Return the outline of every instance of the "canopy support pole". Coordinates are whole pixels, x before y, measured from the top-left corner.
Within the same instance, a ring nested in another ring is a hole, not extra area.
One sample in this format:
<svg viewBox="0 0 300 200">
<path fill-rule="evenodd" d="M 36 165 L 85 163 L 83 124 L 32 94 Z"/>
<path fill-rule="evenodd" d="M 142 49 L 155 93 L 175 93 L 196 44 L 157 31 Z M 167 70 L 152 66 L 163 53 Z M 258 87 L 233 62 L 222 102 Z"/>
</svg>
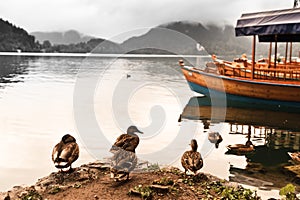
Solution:
<svg viewBox="0 0 300 200">
<path fill-rule="evenodd" d="M 269 50 L 268 61 L 268 66 L 270 69 L 271 64 L 271 60 L 272 50 L 272 42 L 270 42 Z"/>
<path fill-rule="evenodd" d="M 290 42 L 290 51 L 289 60 L 291 64 L 292 61 L 292 42 Z"/>
<path fill-rule="evenodd" d="M 284 62 L 286 68 L 287 61 L 288 47 L 288 42 L 286 42 L 286 46 L 285 55 L 285 61 Z"/>
<path fill-rule="evenodd" d="M 256 37 L 257 36 L 253 35 L 252 50 L 252 64 L 251 75 L 251 79 L 254 79 L 254 75 L 255 65 L 255 56 L 256 42 Z"/>
<path fill-rule="evenodd" d="M 277 35 L 275 35 L 275 50 L 274 55 L 275 53 L 274 58 L 274 68 L 276 68 L 277 58 Z"/>
</svg>

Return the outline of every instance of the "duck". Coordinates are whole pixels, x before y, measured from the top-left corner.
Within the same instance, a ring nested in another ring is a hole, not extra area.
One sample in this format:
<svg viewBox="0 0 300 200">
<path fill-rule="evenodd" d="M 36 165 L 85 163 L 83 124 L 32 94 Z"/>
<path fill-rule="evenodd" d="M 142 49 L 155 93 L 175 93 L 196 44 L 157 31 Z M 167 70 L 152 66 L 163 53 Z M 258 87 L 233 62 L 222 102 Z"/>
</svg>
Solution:
<svg viewBox="0 0 300 200">
<path fill-rule="evenodd" d="M 293 152 L 288 152 L 288 154 L 291 158 L 296 164 L 300 164 L 300 152 L 295 152 L 291 153 Z"/>
<path fill-rule="evenodd" d="M 137 157 L 135 153 L 135 150 L 139 144 L 139 138 L 137 134 L 135 133 L 139 133 L 142 134 L 144 133 L 137 128 L 138 127 L 132 125 L 128 127 L 126 134 L 123 134 L 118 137 L 115 142 L 112 146 L 110 150 L 110 151 L 113 155 L 111 159 L 111 169 L 110 167 L 111 176 L 115 181 L 119 181 L 120 180 L 125 176 L 127 181 L 129 178 L 129 174 L 135 167 L 137 163 Z"/>
<path fill-rule="evenodd" d="M 111 178 L 115 180 L 116 181 L 121 181 L 124 177 L 126 181 L 127 179 L 128 181 L 130 172 L 133 171 L 137 164 L 137 157 L 135 153 L 130 151 L 125 151 L 127 150 L 120 149 L 120 150 L 115 152 L 111 160 L 111 169 L 110 167 Z"/>
<path fill-rule="evenodd" d="M 124 150 L 129 151 L 135 153 L 135 149 L 136 149 L 139 143 L 139 137 L 135 134 L 138 133 L 142 134 L 144 133 L 137 128 L 138 127 L 131 125 L 133 126 L 129 126 L 127 130 L 127 133 L 125 134 L 120 135 L 116 140 L 111 149 L 110 152 L 118 151 L 119 149 L 120 148 Z"/>
<path fill-rule="evenodd" d="M 185 173 L 186 175 L 187 171 L 190 171 L 194 173 L 195 176 L 197 172 L 197 171 L 201 169 L 203 166 L 203 160 L 200 153 L 198 152 L 197 151 L 198 145 L 196 140 L 194 139 L 192 139 L 190 144 L 191 148 L 191 150 L 189 151 L 185 151 L 181 158 L 181 163 L 184 169 L 185 169 Z"/>
<path fill-rule="evenodd" d="M 79 147 L 77 143 L 76 144 L 76 140 L 72 135 L 68 134 L 65 134 L 67 135 L 64 135 L 59 143 L 54 146 L 52 153 L 52 161 L 53 161 L 56 168 L 60 169 L 60 171 L 63 171 L 63 169 L 68 168 L 70 169 L 66 172 L 71 172 L 73 171 L 72 167 L 72 163 L 76 161 L 78 159 L 79 155 Z"/>
<path fill-rule="evenodd" d="M 214 143 L 216 148 L 220 147 L 219 146 L 219 142 L 220 144 L 223 140 L 222 136 L 218 133 L 220 132 L 210 132 L 208 135 L 208 140 L 212 143 Z"/>
<path fill-rule="evenodd" d="M 255 151 L 254 146 L 250 140 L 249 140 L 245 143 L 247 144 L 237 144 L 229 145 L 228 144 L 227 149 L 230 151 L 234 153 L 239 155 L 241 154 L 245 154 Z"/>
</svg>

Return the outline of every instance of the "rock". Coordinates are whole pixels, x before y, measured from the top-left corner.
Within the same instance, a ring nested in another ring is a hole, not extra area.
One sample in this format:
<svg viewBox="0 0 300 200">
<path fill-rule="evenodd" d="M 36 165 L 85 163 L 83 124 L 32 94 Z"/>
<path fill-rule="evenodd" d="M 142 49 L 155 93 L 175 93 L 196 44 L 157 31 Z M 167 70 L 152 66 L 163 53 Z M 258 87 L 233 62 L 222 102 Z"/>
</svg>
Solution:
<svg viewBox="0 0 300 200">
<path fill-rule="evenodd" d="M 170 187 L 171 186 L 165 186 L 154 184 L 150 185 L 149 187 L 154 190 L 166 192 L 169 191 Z"/>
</svg>

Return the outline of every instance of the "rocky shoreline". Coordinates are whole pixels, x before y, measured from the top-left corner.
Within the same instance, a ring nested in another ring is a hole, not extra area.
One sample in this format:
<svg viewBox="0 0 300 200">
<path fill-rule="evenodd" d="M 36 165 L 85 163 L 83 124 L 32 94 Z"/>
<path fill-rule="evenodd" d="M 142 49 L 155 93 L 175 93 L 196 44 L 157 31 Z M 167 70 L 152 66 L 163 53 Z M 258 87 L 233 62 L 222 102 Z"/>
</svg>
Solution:
<svg viewBox="0 0 300 200">
<path fill-rule="evenodd" d="M 217 178 L 208 174 L 200 173 L 195 176 L 188 176 L 178 169 L 173 167 L 160 169 L 157 164 L 152 165 L 146 162 L 140 163 L 134 172 L 130 176 L 129 180 L 121 182 L 116 182 L 110 179 L 109 164 L 97 161 L 92 163 L 86 164 L 74 169 L 73 173 L 54 172 L 47 176 L 38 180 L 34 185 L 26 187 L 16 186 L 9 191 L 0 193 L 0 199 L 42 200 L 62 199 L 66 200 L 77 199 L 163 199 L 242 199 L 260 199 L 255 192 L 237 185 Z"/>
</svg>

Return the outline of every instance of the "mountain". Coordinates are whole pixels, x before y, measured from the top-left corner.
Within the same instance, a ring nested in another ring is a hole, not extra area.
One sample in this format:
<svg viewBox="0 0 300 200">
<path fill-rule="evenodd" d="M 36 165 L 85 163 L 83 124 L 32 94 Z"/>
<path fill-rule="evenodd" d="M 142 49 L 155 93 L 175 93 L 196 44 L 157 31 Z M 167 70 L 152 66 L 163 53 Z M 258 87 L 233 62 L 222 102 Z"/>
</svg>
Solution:
<svg viewBox="0 0 300 200">
<path fill-rule="evenodd" d="M 95 37 L 87 36 L 86 36 L 82 34 L 77 31 L 73 30 L 68 30 L 70 31 L 62 32 L 32 32 L 31 35 L 35 36 L 36 40 L 40 42 L 38 43 L 43 43 L 43 42 L 48 40 L 51 44 L 74 44 L 82 42 L 86 42 Z"/>
<path fill-rule="evenodd" d="M 17 27 L 9 22 L 2 19 L 0 19 L 0 51 L 15 51 L 19 50 L 24 51 L 35 51 L 36 49 L 35 39 L 34 36 L 29 35 L 24 29 Z"/>
<path fill-rule="evenodd" d="M 63 33 L 59 32 L 52 32 L 48 33 L 42 32 L 32 32 L 34 36 L 30 35 L 23 29 L 19 28 L 4 20 L 0 19 L 0 51 L 16 51 L 19 49 L 22 51 L 62 52 L 83 53 L 91 52 L 104 53 L 130 53 L 161 54 L 206 54 L 206 50 L 209 54 L 224 55 L 235 55 L 245 53 L 250 54 L 251 50 L 251 42 L 249 38 L 245 37 L 235 37 L 234 26 L 229 26 L 221 27 L 213 25 L 209 25 L 205 26 L 200 23 L 182 22 L 174 22 L 158 26 L 151 29 L 145 34 L 140 36 L 135 36 L 127 40 L 120 44 L 98 38 L 93 38 L 89 36 L 85 36 L 74 30 L 68 31 Z M 35 36 L 38 42 L 35 42 Z"/>
<path fill-rule="evenodd" d="M 199 46 L 201 50 L 203 46 L 209 54 L 226 55 L 230 55 L 246 53 L 249 54 L 251 51 L 251 42 L 249 38 L 245 37 L 235 37 L 234 28 L 233 26 L 229 26 L 221 27 L 213 25 L 204 26 L 200 23 L 182 22 L 173 22 L 153 28 L 143 35 L 137 37 L 133 37 L 123 42 L 121 46 L 126 49 L 133 50 L 134 53 L 147 53 L 165 52 L 179 54 L 199 54 Z"/>
</svg>

